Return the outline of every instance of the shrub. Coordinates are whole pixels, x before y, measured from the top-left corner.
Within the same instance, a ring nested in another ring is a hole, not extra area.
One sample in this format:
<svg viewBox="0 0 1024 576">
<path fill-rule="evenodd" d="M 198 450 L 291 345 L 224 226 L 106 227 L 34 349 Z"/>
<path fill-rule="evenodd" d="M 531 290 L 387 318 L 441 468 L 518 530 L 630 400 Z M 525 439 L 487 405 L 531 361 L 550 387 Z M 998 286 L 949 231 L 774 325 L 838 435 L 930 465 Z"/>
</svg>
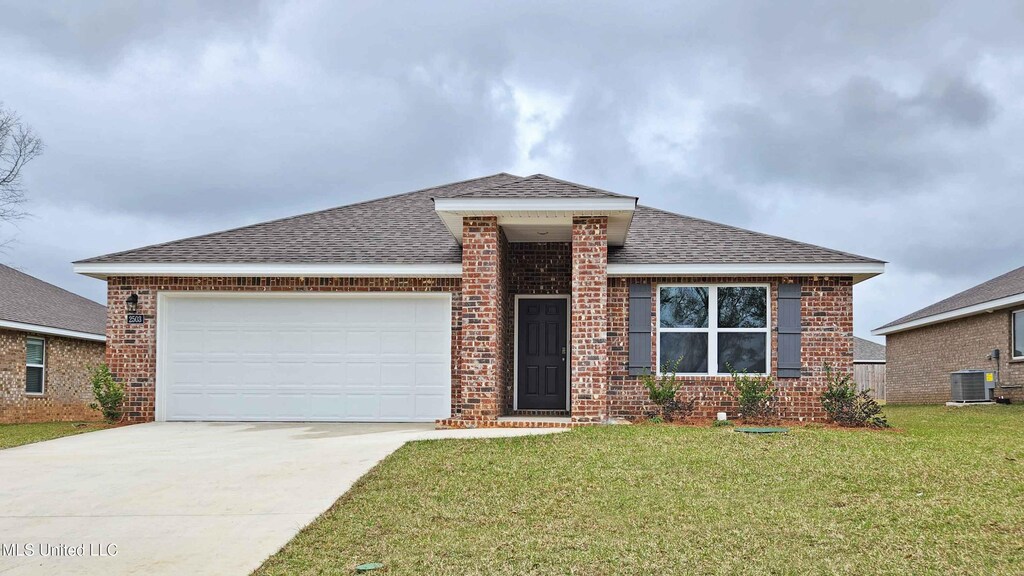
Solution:
<svg viewBox="0 0 1024 576">
<path fill-rule="evenodd" d="M 122 405 L 125 393 L 124 386 L 116 380 L 106 364 L 101 364 L 91 369 L 91 380 L 94 398 L 96 402 L 90 404 L 91 409 L 101 411 L 105 420 L 112 423 L 120 420 L 122 415 Z"/>
<path fill-rule="evenodd" d="M 641 376 L 641 382 L 648 392 L 650 401 L 657 407 L 657 411 L 649 414 L 650 421 L 655 423 L 668 422 L 689 417 L 694 411 L 696 404 L 696 399 L 677 399 L 677 395 L 684 384 L 676 377 L 675 372 L 678 366 L 678 360 L 674 363 L 666 363 L 662 370 L 662 374 L 658 375 L 647 372 Z"/>
<path fill-rule="evenodd" d="M 738 372 L 730 368 L 735 389 L 733 396 L 737 403 L 740 417 L 746 420 L 768 420 L 776 417 L 776 390 L 774 378 L 770 376 L 760 377 L 750 375 L 745 372 Z"/>
<path fill-rule="evenodd" d="M 878 402 L 870 396 L 869 389 L 858 393 L 856 384 L 850 374 L 837 372 L 827 363 L 824 367 L 826 379 L 826 388 L 821 397 L 821 402 L 829 420 L 844 426 L 884 428 L 890 427 Z"/>
</svg>

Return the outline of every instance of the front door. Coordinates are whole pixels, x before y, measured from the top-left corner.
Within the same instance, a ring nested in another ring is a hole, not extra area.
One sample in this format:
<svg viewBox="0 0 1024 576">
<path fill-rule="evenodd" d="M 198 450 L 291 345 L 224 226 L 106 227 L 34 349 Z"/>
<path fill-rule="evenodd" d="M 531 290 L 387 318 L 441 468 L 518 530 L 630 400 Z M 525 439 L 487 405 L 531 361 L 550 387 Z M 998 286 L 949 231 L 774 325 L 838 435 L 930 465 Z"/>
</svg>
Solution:
<svg viewBox="0 0 1024 576">
<path fill-rule="evenodd" d="M 522 298 L 518 303 L 517 345 L 518 349 L 517 372 L 517 407 L 521 410 L 565 410 L 567 403 L 567 357 L 568 337 L 567 300 L 562 298 Z"/>
</svg>

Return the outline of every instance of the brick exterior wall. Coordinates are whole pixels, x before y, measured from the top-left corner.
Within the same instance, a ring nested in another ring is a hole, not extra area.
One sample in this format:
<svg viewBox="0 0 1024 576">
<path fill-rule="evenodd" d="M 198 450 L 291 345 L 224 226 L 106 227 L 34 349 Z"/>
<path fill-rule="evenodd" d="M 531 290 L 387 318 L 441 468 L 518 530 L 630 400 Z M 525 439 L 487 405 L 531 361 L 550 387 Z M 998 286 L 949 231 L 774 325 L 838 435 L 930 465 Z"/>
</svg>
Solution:
<svg viewBox="0 0 1024 576">
<path fill-rule="evenodd" d="M 949 402 L 951 398 L 950 372 L 968 369 L 995 370 L 996 363 L 986 359 L 993 349 L 1000 349 L 999 367 L 1001 386 L 996 388 L 994 395 L 1007 397 L 1016 402 L 1024 402 L 1024 361 L 1012 361 L 1011 322 L 1012 309 L 1005 309 L 888 335 L 886 339 L 886 401 L 893 403 L 909 403 L 920 404 Z"/>
<path fill-rule="evenodd" d="M 507 333 L 505 329 L 507 295 L 504 282 L 508 268 L 507 256 L 508 246 L 495 217 L 465 218 L 463 224 L 462 287 L 463 292 L 462 307 L 463 330 L 460 362 L 462 393 L 464 403 L 461 417 L 466 420 L 493 420 L 499 416 L 504 405 L 505 383 L 508 377 L 504 353 Z"/>
<path fill-rule="evenodd" d="M 608 219 L 604 216 L 596 217 L 574 217 L 572 227 L 572 277 L 570 345 L 572 360 L 570 364 L 571 415 L 573 422 L 600 422 L 606 420 L 608 415 L 608 390 L 609 364 L 607 338 L 608 322 L 607 234 Z"/>
<path fill-rule="evenodd" d="M 95 420 L 100 419 L 100 414 L 87 406 L 93 401 L 90 380 L 90 367 L 102 363 L 104 359 L 104 343 L 6 330 L 0 330 L 0 423 L 22 423 L 33 422 Z M 26 338 L 31 336 L 45 339 L 44 395 L 39 396 L 25 394 L 26 362 Z"/>
<path fill-rule="evenodd" d="M 108 283 L 107 362 L 116 378 L 126 385 L 126 419 L 135 422 L 153 421 L 155 417 L 157 294 L 162 291 L 265 292 L 450 292 L 452 299 L 452 410 L 457 415 L 461 414 L 462 402 L 459 365 L 462 324 L 461 280 L 456 278 L 270 278 L 202 277 L 109 277 Z M 132 293 L 138 293 L 139 299 L 137 311 L 146 317 L 145 324 L 129 325 L 126 321 L 125 299 Z"/>
<path fill-rule="evenodd" d="M 486 423 L 511 412 L 513 388 L 514 298 L 516 294 L 572 294 L 570 309 L 572 354 L 570 358 L 572 418 L 576 424 L 606 421 L 608 417 L 634 417 L 648 410 L 647 395 L 638 377 L 628 375 L 628 292 L 631 281 L 652 284 L 651 325 L 654 330 L 656 298 L 653 286 L 659 283 L 760 283 L 770 285 L 772 372 L 776 370 L 777 287 L 781 281 L 802 283 L 803 377 L 779 381 L 782 415 L 791 418 L 821 419 L 820 394 L 824 386 L 822 366 L 826 361 L 840 370 L 852 371 L 852 278 L 691 277 L 635 278 L 607 278 L 606 220 L 602 218 L 575 218 L 572 243 L 509 244 L 493 217 L 464 219 L 463 278 L 231 278 L 113 277 L 108 280 L 109 307 L 107 360 L 116 376 L 127 385 L 128 395 L 126 415 L 130 421 L 147 421 L 155 418 L 157 294 L 163 291 L 306 292 L 373 292 L 440 291 L 452 293 L 452 417 L 465 422 Z M 719 411 L 734 413 L 730 377 L 688 377 L 682 395 L 699 398 L 698 416 L 709 418 Z M 140 296 L 138 311 L 146 317 L 145 325 L 126 325 L 124 301 L 132 292 Z M 657 351 L 652 347 L 652 365 Z"/>
<path fill-rule="evenodd" d="M 777 304 L 778 284 L 786 282 L 802 283 L 801 313 L 802 321 L 802 355 L 803 373 L 800 378 L 784 378 L 777 381 L 780 412 L 784 418 L 819 420 L 825 417 L 819 400 L 825 385 L 823 367 L 826 362 L 837 370 L 852 372 L 853 348 L 852 278 L 705 277 L 609 278 L 608 315 L 609 362 L 609 379 L 608 404 L 610 416 L 629 418 L 653 409 L 639 377 L 628 375 L 628 307 L 629 283 L 646 283 L 652 286 L 651 324 L 653 340 L 651 365 L 657 366 L 656 308 L 658 301 L 655 285 L 666 283 L 709 284 L 752 283 L 769 284 L 771 373 L 777 372 Z M 720 410 L 735 416 L 736 407 L 732 397 L 733 390 L 731 376 L 686 376 L 680 397 L 697 398 L 696 417 L 711 418 Z"/>
<path fill-rule="evenodd" d="M 506 366 L 504 414 L 513 413 L 515 387 L 514 383 L 515 341 L 515 295 L 569 295 L 571 291 L 572 261 L 571 242 L 548 242 L 546 243 L 510 243 L 508 254 L 508 272 L 505 333 L 507 345 L 504 350 Z"/>
</svg>

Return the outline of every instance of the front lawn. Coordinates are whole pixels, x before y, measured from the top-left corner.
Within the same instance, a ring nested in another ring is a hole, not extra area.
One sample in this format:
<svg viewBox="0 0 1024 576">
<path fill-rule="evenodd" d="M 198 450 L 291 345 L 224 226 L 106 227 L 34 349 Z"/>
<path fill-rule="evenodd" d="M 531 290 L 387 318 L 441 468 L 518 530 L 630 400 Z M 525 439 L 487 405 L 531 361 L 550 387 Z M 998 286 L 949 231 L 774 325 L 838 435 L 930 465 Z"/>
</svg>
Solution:
<svg viewBox="0 0 1024 576">
<path fill-rule="evenodd" d="M 359 562 L 383 562 L 389 574 L 1009 574 L 1024 571 L 1024 406 L 993 406 L 962 408 L 889 406 L 884 410 L 899 433 L 798 428 L 783 436 L 746 436 L 727 429 L 642 426 L 593 427 L 556 435 L 486 440 L 411 442 L 382 462 L 322 516 L 264 564 L 256 574 L 350 574 Z"/>
<path fill-rule="evenodd" d="M 100 422 L 46 422 L 42 423 L 14 424 L 0 424 L 0 449 L 4 449 L 31 443 L 108 428 L 107 424 Z"/>
</svg>

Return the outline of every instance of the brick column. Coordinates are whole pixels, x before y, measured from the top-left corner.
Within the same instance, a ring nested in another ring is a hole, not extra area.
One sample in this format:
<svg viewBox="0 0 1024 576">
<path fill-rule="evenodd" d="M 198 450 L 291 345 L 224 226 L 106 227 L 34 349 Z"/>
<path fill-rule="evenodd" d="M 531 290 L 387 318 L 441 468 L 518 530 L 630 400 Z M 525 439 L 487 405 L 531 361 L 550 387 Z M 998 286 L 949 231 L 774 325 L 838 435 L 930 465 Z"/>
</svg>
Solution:
<svg viewBox="0 0 1024 576">
<path fill-rule="evenodd" d="M 501 254 L 501 236 L 496 217 L 465 217 L 463 221 L 462 282 L 462 342 L 460 358 L 460 368 L 463 404 L 462 418 L 468 420 L 495 420 L 499 414 L 502 368 L 503 286 Z"/>
<path fill-rule="evenodd" d="M 573 422 L 601 422 L 607 419 L 608 410 L 607 401 L 608 378 L 607 321 L 607 216 L 594 217 L 574 217 L 572 228 L 571 364 L 571 414 Z"/>
</svg>

